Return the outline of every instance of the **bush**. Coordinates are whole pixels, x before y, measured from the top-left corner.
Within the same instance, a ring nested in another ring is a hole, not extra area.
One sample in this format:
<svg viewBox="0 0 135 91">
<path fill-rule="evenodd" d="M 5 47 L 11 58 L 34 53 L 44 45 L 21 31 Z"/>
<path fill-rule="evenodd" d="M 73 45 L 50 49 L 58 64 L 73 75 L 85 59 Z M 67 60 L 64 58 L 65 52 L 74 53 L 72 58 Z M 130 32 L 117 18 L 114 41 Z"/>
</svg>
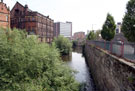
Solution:
<svg viewBox="0 0 135 91">
<path fill-rule="evenodd" d="M 56 49 L 57 47 L 58 49 L 62 55 L 66 55 L 70 53 L 72 50 L 72 44 L 69 39 L 62 36 L 57 36 L 59 37 L 54 39 L 54 44 L 56 45 Z"/>
<path fill-rule="evenodd" d="M 77 47 L 78 41 L 77 40 L 73 40 L 72 42 L 72 46 L 73 48 Z"/>
<path fill-rule="evenodd" d="M 55 46 L 49 46 L 48 44 L 42 43 L 38 43 L 37 39 L 35 36 L 31 36 L 27 38 L 25 33 L 23 31 L 19 31 L 16 29 L 12 30 L 14 31 L 7 31 L 5 34 L 5 31 L 1 30 L 0 31 L 1 32 L 0 35 L 0 91 L 78 91 L 79 85 L 75 80 L 72 73 L 74 72 L 71 70 L 63 64 L 60 58 L 59 52 L 56 50 Z"/>
<path fill-rule="evenodd" d="M 95 35 L 94 31 L 90 31 L 90 32 L 87 37 L 87 40 L 95 40 L 96 38 L 96 33 Z"/>
</svg>

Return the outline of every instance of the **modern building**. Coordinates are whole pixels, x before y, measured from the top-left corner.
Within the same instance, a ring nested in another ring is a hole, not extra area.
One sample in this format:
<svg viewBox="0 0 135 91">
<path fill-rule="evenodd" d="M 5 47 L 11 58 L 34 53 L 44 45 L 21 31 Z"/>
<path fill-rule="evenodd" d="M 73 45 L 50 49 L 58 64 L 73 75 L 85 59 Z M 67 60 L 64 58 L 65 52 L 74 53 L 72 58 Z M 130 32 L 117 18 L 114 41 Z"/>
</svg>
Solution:
<svg viewBox="0 0 135 91">
<path fill-rule="evenodd" d="M 54 24 L 54 36 L 57 37 L 60 35 L 65 36 L 63 37 L 71 38 L 72 36 L 72 22 L 67 22 L 65 23 L 61 22 L 57 22 L 55 23 Z"/>
<path fill-rule="evenodd" d="M 121 26 L 122 26 L 121 22 L 118 22 L 116 26 L 116 33 L 112 41 L 119 42 L 128 42 L 128 40 L 127 39 L 121 31 Z"/>
<path fill-rule="evenodd" d="M 11 28 L 14 28 L 23 29 L 27 31 L 29 35 L 37 35 L 39 39 L 39 41 L 44 42 L 48 42 L 48 43 L 52 42 L 53 38 L 53 25 L 54 21 L 50 18 L 48 17 L 50 16 L 45 16 L 37 12 L 33 11 L 28 8 L 28 5 L 22 6 L 24 5 L 22 5 L 18 2 L 17 2 L 11 11 Z"/>
<path fill-rule="evenodd" d="M 8 6 L 7 8 L 7 6 L 4 2 L 3 4 L 3 0 L 1 0 L 0 5 L 0 27 L 5 28 L 10 28 L 10 10 Z"/>
<path fill-rule="evenodd" d="M 85 32 L 77 32 L 75 33 L 74 34 L 73 39 L 76 40 L 81 40 L 85 39 Z"/>
<path fill-rule="evenodd" d="M 121 22 L 118 22 L 116 26 L 116 34 L 119 33 L 121 33 L 121 24 L 122 26 Z"/>
</svg>

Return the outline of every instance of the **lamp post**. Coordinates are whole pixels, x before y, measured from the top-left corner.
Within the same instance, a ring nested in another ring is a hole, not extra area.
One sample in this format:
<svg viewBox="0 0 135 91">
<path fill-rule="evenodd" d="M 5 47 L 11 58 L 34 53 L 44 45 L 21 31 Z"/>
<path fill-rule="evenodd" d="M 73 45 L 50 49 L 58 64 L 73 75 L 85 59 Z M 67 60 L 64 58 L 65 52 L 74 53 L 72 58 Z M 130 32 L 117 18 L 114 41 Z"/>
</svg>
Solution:
<svg viewBox="0 0 135 91">
<path fill-rule="evenodd" d="M 92 31 L 94 29 L 94 25 L 95 25 L 97 24 L 92 24 Z"/>
</svg>

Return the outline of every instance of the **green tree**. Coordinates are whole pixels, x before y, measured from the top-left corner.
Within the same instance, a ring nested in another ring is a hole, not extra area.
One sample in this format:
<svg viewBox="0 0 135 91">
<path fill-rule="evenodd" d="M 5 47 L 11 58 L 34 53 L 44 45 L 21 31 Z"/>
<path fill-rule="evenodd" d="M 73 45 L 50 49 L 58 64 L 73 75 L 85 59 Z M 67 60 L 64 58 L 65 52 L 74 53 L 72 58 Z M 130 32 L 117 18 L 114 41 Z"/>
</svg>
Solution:
<svg viewBox="0 0 135 91">
<path fill-rule="evenodd" d="M 64 65 L 62 61 L 61 60 L 60 55 L 55 46 L 54 45 L 50 46 L 47 44 L 43 43 L 39 43 L 37 37 L 35 36 L 26 37 L 27 34 L 21 30 L 14 29 L 13 31 L 6 31 L 0 30 L 0 91 L 79 91 L 79 83 L 76 82 L 72 73 L 73 73 L 73 71 Z"/>
<path fill-rule="evenodd" d="M 98 39 L 99 39 L 101 32 L 101 30 L 97 30 L 95 34 L 97 40 Z"/>
<path fill-rule="evenodd" d="M 58 49 L 62 55 L 66 55 L 70 53 L 72 50 L 72 44 L 69 39 L 64 37 L 65 36 L 57 36 L 59 37 L 54 39 L 54 44 L 56 45 L 56 49 L 57 47 Z"/>
<path fill-rule="evenodd" d="M 122 31 L 127 39 L 129 40 L 127 41 L 135 42 L 135 0 L 130 0 L 127 5 L 126 9 L 127 9 L 125 16 L 123 19 L 122 27 Z"/>
<path fill-rule="evenodd" d="M 73 48 L 77 47 L 78 41 L 77 40 L 73 40 L 72 42 L 72 46 Z"/>
<path fill-rule="evenodd" d="M 107 17 L 105 23 L 103 25 L 101 33 L 102 38 L 108 41 L 109 41 L 114 38 L 116 26 L 115 23 L 113 16 L 112 16 L 109 14 L 107 14 Z"/>
<path fill-rule="evenodd" d="M 87 40 L 92 40 L 96 39 L 96 35 L 95 35 L 94 31 L 90 31 L 90 32 L 87 36 Z"/>
</svg>

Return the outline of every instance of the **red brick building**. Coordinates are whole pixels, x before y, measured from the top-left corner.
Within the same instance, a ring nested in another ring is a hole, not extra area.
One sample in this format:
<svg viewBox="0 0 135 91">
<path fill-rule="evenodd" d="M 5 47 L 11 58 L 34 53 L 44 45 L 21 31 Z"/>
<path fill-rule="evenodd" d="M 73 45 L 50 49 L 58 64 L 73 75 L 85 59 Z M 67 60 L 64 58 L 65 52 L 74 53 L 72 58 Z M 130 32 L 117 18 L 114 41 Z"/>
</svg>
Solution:
<svg viewBox="0 0 135 91">
<path fill-rule="evenodd" d="M 28 32 L 29 35 L 38 35 L 40 41 L 43 42 L 48 42 L 48 43 L 52 42 L 53 38 L 53 25 L 54 21 L 53 20 L 48 17 L 50 16 L 45 16 L 37 12 L 30 10 L 27 5 L 24 6 L 22 5 L 18 2 L 17 2 L 11 11 L 11 28 L 15 28 L 24 29 Z"/>
<path fill-rule="evenodd" d="M 0 5 L 0 27 L 5 28 L 10 28 L 10 12 L 9 7 L 5 6 L 7 5 L 3 3 L 3 0 L 1 0 Z"/>
<path fill-rule="evenodd" d="M 77 32 L 75 33 L 74 34 L 73 39 L 76 40 L 81 40 L 85 39 L 85 32 Z"/>
</svg>

